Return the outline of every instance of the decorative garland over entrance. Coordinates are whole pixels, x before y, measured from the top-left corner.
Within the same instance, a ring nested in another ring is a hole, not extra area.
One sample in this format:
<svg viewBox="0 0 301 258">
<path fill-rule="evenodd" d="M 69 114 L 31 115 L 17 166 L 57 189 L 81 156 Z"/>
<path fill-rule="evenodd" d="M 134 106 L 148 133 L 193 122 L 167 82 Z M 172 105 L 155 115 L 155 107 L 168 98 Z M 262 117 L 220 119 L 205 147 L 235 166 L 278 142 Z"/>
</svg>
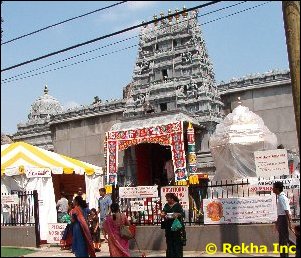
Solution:
<svg viewBox="0 0 301 258">
<path fill-rule="evenodd" d="M 159 125 L 151 127 L 133 129 L 122 131 L 110 131 L 106 133 L 105 150 L 105 155 L 107 170 L 107 183 L 112 185 L 117 184 L 118 158 L 118 152 L 127 149 L 128 147 L 142 143 L 157 143 L 166 146 L 171 146 L 173 165 L 174 165 L 175 181 L 187 180 L 186 162 L 183 132 L 183 121 L 178 122 L 171 123 L 164 125 Z"/>
</svg>

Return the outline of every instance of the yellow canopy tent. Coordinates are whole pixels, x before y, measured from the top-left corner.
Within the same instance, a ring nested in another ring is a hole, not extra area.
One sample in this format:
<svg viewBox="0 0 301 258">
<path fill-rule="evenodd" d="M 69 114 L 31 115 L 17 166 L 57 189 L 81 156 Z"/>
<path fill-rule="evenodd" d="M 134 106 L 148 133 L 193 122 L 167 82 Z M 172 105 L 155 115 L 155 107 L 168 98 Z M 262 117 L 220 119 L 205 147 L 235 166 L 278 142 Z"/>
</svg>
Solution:
<svg viewBox="0 0 301 258">
<path fill-rule="evenodd" d="M 15 143 L 3 145 L 1 147 L 1 175 L 11 175 L 12 172 L 15 175 L 24 173 L 24 168 L 27 167 L 50 168 L 54 174 L 72 174 L 73 172 L 77 174 L 84 174 L 91 175 L 95 173 L 98 174 L 103 174 L 102 168 L 91 164 L 49 151 L 45 150 L 23 142 L 15 142 Z"/>
<path fill-rule="evenodd" d="M 82 161 L 39 148 L 24 142 L 16 142 L 11 144 L 1 145 L 1 192 L 10 194 L 13 191 L 31 191 L 38 190 L 39 205 L 40 231 L 41 240 L 46 240 L 48 235 L 48 223 L 56 223 L 56 205 L 52 178 L 50 173 L 57 174 L 70 174 L 74 173 L 80 175 L 85 175 L 86 193 L 86 199 L 90 207 L 97 207 L 98 189 L 103 186 L 103 182 L 102 177 L 103 173 L 102 168 Z"/>
</svg>

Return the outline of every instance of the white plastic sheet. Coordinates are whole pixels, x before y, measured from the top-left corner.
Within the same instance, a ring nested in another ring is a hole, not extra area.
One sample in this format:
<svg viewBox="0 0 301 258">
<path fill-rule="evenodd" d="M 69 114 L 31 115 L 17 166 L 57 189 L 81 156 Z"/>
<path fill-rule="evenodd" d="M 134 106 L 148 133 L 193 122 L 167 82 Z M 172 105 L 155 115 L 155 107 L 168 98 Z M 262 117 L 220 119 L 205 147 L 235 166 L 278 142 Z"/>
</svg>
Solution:
<svg viewBox="0 0 301 258">
<path fill-rule="evenodd" d="M 254 152 L 262 150 L 271 150 L 277 148 L 277 138 L 264 124 L 263 119 L 251 111 L 246 107 L 240 105 L 234 109 L 232 113 L 228 114 L 222 123 L 218 124 L 214 133 L 210 138 L 209 142 L 210 148 L 216 167 L 216 172 L 213 180 L 216 181 L 224 179 L 229 179 L 227 180 L 249 177 L 256 177 L 256 170 L 254 158 Z"/>
</svg>

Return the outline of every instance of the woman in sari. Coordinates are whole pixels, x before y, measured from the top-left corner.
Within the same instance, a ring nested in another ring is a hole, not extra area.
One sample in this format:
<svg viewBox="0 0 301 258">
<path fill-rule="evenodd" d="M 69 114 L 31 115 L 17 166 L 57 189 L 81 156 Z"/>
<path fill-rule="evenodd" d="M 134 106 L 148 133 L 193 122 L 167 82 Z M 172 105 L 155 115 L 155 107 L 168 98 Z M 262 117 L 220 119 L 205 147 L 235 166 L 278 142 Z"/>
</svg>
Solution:
<svg viewBox="0 0 301 258">
<path fill-rule="evenodd" d="M 183 257 L 183 246 L 185 243 L 185 237 L 186 239 L 185 233 L 183 220 L 184 216 L 184 212 L 182 207 L 177 196 L 173 193 L 167 193 L 166 196 L 167 203 L 165 205 L 161 213 L 162 218 L 164 222 L 162 226 L 165 230 L 166 244 L 167 244 L 166 257 Z M 182 229 L 177 231 L 171 231 L 171 227 L 173 223 L 176 218 L 180 221 L 182 225 Z"/>
<path fill-rule="evenodd" d="M 120 234 L 120 227 L 123 225 L 129 226 L 130 224 L 125 214 L 119 212 L 119 206 L 116 202 L 110 205 L 111 215 L 107 215 L 104 221 L 103 226 L 103 231 L 105 239 L 108 241 L 109 249 L 111 258 L 112 257 L 130 257 L 129 246 L 129 242 L 127 239 L 123 239 Z"/>
<path fill-rule="evenodd" d="M 76 196 L 74 199 L 74 207 L 71 211 L 72 231 L 72 250 L 75 254 L 76 257 L 96 257 L 95 251 L 94 250 L 92 238 L 89 229 L 88 225 L 85 219 L 83 209 L 84 209 L 84 205 L 83 200 L 81 196 Z"/>
</svg>

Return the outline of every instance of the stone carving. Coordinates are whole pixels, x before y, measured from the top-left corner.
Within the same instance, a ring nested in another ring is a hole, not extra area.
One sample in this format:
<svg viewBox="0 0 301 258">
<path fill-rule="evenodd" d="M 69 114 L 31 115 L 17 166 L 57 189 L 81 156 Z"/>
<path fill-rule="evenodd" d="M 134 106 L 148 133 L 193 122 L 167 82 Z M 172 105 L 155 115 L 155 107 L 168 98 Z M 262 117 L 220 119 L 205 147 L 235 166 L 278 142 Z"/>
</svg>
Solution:
<svg viewBox="0 0 301 258">
<path fill-rule="evenodd" d="M 139 106 L 143 105 L 145 101 L 146 95 L 142 93 L 140 93 L 140 95 L 139 93 L 134 101 L 135 101 L 135 106 Z"/>
<path fill-rule="evenodd" d="M 191 82 L 187 87 L 187 98 L 196 98 L 198 97 L 198 93 L 197 84 L 195 82 Z"/>
<path fill-rule="evenodd" d="M 186 62 L 192 63 L 192 53 L 190 52 L 186 52 L 181 54 L 182 59 L 182 63 L 188 63 Z"/>
<path fill-rule="evenodd" d="M 143 103 L 143 108 L 145 113 L 153 113 L 154 111 L 154 107 L 148 102 L 150 101 L 145 101 L 144 105 Z"/>
<path fill-rule="evenodd" d="M 146 61 L 144 58 L 138 66 L 140 67 L 140 71 L 139 74 L 141 74 L 145 71 L 149 69 L 150 65 L 150 61 Z"/>
<path fill-rule="evenodd" d="M 186 97 L 186 95 L 184 89 L 184 85 L 178 85 L 176 91 L 177 97 Z"/>
<path fill-rule="evenodd" d="M 93 105 L 101 104 L 102 103 L 101 99 L 97 96 L 94 97 Z"/>
</svg>

